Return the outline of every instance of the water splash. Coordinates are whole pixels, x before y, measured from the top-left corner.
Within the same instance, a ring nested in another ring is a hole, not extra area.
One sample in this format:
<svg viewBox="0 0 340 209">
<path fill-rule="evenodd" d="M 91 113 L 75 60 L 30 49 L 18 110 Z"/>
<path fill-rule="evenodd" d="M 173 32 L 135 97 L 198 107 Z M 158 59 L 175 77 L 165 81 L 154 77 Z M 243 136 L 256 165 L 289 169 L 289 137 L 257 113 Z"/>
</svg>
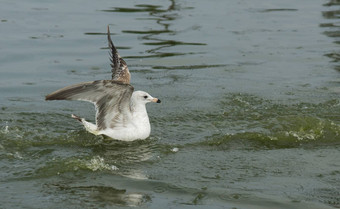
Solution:
<svg viewBox="0 0 340 209">
<path fill-rule="evenodd" d="M 114 165 L 110 165 L 106 163 L 105 162 L 104 158 L 103 158 L 99 156 L 95 156 L 89 161 L 85 162 L 85 166 L 89 169 L 93 171 L 100 171 L 104 170 L 115 171 L 120 169 Z"/>
<path fill-rule="evenodd" d="M 6 120 L 5 125 L 3 129 L 3 130 L 0 131 L 1 133 L 5 134 L 9 133 L 9 128 L 8 123 Z"/>
<path fill-rule="evenodd" d="M 9 132 L 8 127 L 8 125 L 6 125 L 3 133 L 7 134 Z"/>
<path fill-rule="evenodd" d="M 170 151 L 175 153 L 179 151 L 179 148 L 175 147 L 171 149 L 172 150 Z"/>
</svg>

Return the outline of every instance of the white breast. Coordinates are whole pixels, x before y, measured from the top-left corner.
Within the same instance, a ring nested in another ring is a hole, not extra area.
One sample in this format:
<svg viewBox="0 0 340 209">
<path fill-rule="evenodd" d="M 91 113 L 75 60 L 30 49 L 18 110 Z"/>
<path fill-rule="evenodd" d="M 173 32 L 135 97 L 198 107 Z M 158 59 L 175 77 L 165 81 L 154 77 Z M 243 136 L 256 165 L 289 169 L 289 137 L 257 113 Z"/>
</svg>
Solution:
<svg viewBox="0 0 340 209">
<path fill-rule="evenodd" d="M 145 139 L 150 136 L 151 129 L 149 119 L 144 105 L 144 111 L 137 111 L 132 115 L 132 119 L 125 126 L 112 128 L 108 128 L 99 132 L 99 134 L 101 134 L 105 135 L 114 139 L 125 141 L 131 141 L 139 139 Z"/>
</svg>

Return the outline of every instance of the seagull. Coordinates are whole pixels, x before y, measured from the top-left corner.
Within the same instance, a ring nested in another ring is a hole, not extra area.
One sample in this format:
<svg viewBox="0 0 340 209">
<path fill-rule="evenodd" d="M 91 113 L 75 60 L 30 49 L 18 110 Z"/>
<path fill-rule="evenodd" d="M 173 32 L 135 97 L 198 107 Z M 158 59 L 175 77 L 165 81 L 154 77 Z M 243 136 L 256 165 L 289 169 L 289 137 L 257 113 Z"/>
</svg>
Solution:
<svg viewBox="0 0 340 209">
<path fill-rule="evenodd" d="M 95 135 L 104 135 L 116 140 L 131 141 L 139 139 L 143 140 L 150 136 L 151 128 L 146 108 L 146 104 L 150 102 L 159 103 L 162 101 L 157 98 L 155 98 L 146 92 L 142 91 L 134 91 L 134 87 L 130 83 L 131 76 L 126 63 L 120 56 L 111 39 L 110 34 L 109 25 L 107 28 L 108 45 L 110 50 L 110 56 L 112 76 L 112 80 L 100 80 L 80 83 L 68 86 L 58 90 L 46 96 L 44 100 L 78 100 L 92 102 L 96 108 L 96 124 L 91 123 L 80 117 L 73 114 L 70 116 L 82 123 L 87 131 Z"/>
</svg>

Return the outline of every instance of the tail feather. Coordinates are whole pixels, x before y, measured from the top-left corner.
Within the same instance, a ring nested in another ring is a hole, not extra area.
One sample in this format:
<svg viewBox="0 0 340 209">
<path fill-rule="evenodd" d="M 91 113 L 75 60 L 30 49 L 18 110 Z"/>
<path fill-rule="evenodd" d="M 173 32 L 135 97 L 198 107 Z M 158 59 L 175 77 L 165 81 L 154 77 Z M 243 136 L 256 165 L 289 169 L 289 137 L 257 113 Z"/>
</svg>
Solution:
<svg viewBox="0 0 340 209">
<path fill-rule="evenodd" d="M 79 121 L 80 122 L 82 122 L 82 120 L 79 116 L 72 114 L 71 117 Z"/>
</svg>

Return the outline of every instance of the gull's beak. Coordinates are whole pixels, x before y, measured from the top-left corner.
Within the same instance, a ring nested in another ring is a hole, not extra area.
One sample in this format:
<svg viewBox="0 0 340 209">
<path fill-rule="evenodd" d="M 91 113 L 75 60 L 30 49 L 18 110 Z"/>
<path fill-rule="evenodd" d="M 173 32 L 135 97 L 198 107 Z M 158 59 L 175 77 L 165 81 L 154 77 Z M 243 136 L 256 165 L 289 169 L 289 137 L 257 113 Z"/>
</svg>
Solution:
<svg viewBox="0 0 340 209">
<path fill-rule="evenodd" d="M 157 103 L 161 103 L 161 99 L 160 101 L 158 98 L 154 98 L 150 101 Z"/>
</svg>

